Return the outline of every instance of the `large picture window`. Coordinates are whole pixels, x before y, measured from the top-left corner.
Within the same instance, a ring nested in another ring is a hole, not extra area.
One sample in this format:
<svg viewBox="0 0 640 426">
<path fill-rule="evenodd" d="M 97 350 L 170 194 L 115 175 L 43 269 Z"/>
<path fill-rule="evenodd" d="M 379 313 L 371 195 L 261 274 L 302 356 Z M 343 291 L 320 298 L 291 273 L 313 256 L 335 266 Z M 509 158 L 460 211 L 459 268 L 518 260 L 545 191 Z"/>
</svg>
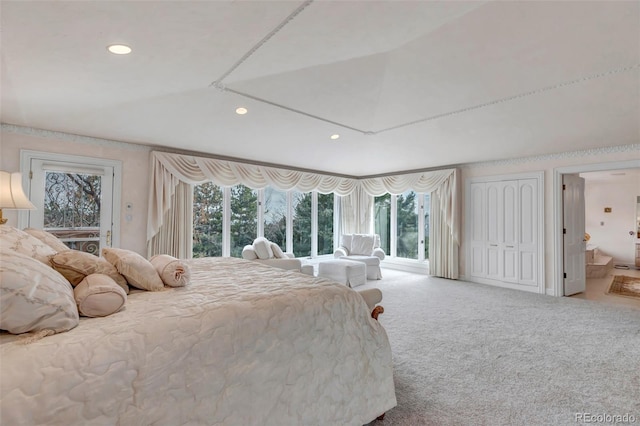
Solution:
<svg viewBox="0 0 640 426">
<path fill-rule="evenodd" d="M 271 188 L 266 188 L 264 192 L 264 236 L 269 240 L 277 244 L 283 249 L 286 247 L 287 209 L 287 193 Z"/>
<path fill-rule="evenodd" d="M 326 255 L 334 253 L 334 194 L 318 194 L 318 216 L 317 220 L 318 226 L 317 237 L 317 255 Z"/>
<path fill-rule="evenodd" d="M 257 192 L 243 185 L 237 185 L 231 188 L 230 207 L 230 255 L 233 257 L 241 257 L 242 251 L 245 245 L 252 244 L 257 235 L 257 215 L 258 213 Z"/>
<path fill-rule="evenodd" d="M 254 190 L 241 184 L 230 188 L 221 188 L 212 183 L 206 183 L 194 186 L 193 257 L 218 256 L 242 257 L 242 249 L 253 242 L 256 237 L 263 236 L 277 244 L 285 251 L 292 251 L 296 257 L 304 257 L 332 254 L 334 249 L 336 213 L 334 206 L 334 194 L 316 194 L 312 192 L 304 193 L 293 191 L 287 192 L 268 187 L 262 190 Z"/>
<path fill-rule="evenodd" d="M 217 186 L 210 182 L 194 186 L 193 233 L 193 257 L 214 257 L 223 255 L 223 242 L 222 238 L 223 232 L 223 191 Z"/>
<path fill-rule="evenodd" d="M 296 257 L 307 257 L 311 255 L 312 216 L 312 193 L 307 193 L 293 192 L 292 196 L 293 218 L 293 252 Z"/>
<path fill-rule="evenodd" d="M 381 239 L 381 247 L 390 258 L 407 259 L 423 261 L 428 259 L 430 194 L 418 193 L 411 191 L 407 191 L 402 194 L 396 195 L 387 194 L 374 198 L 374 227 L 375 233 L 379 234 Z"/>
</svg>

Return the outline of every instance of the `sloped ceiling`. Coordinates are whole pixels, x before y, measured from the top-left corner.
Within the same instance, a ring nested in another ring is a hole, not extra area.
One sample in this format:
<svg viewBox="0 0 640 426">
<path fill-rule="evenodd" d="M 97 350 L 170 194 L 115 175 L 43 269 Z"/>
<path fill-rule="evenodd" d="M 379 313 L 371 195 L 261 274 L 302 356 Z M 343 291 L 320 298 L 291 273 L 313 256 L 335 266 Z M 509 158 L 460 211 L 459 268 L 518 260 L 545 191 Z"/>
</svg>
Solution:
<svg viewBox="0 0 640 426">
<path fill-rule="evenodd" d="M 95 137 L 167 147 L 354 176 L 361 176 L 640 142 L 640 1 L 600 2 L 316 1 L 85 1 L 1 2 L 2 41 L 1 120 L 5 123 Z M 133 54 L 115 57 L 105 50 L 112 43 L 130 44 Z M 239 105 L 250 110 L 244 117 L 234 113 Z M 340 134 L 338 141 L 328 139 L 334 133 Z"/>
</svg>

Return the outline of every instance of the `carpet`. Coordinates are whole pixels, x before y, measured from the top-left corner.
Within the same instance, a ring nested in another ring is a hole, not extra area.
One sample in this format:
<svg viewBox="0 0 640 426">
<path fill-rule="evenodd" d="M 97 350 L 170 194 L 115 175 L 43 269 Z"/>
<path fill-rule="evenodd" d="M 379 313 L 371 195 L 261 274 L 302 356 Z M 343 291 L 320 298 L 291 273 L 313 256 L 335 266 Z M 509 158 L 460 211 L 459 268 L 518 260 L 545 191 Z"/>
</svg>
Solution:
<svg viewBox="0 0 640 426">
<path fill-rule="evenodd" d="M 387 412 L 383 421 L 374 421 L 369 426 L 565 426 L 595 423 L 587 416 L 604 415 L 633 416 L 634 424 L 640 425 L 640 371 L 638 365 L 640 342 L 640 309 L 565 297 L 555 297 L 459 281 L 448 280 L 384 269 L 382 281 L 370 281 L 357 289 L 377 287 L 383 292 L 384 313 L 379 318 L 388 335 L 392 348 L 395 386 L 398 405 Z M 621 420 L 618 424 L 633 424 Z"/>
<path fill-rule="evenodd" d="M 611 294 L 635 298 L 640 298 L 640 277 L 633 277 L 621 275 L 615 275 L 608 291 L 607 290 L 607 294 Z"/>
</svg>

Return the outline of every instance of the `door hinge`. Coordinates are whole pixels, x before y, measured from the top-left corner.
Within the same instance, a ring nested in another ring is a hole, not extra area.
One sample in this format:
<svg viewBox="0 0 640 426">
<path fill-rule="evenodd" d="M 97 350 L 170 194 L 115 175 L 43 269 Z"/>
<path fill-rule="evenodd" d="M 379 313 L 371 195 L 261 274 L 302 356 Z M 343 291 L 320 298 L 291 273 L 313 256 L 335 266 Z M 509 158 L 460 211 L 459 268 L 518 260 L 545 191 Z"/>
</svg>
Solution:
<svg viewBox="0 0 640 426">
<path fill-rule="evenodd" d="M 567 278 L 567 274 L 565 273 L 563 274 L 565 279 Z"/>
<path fill-rule="evenodd" d="M 566 190 L 566 186 L 567 185 L 563 184 L 562 189 L 565 190 Z"/>
<path fill-rule="evenodd" d="M 29 173 L 29 179 L 32 179 L 33 177 L 33 171 L 30 170 Z"/>
<path fill-rule="evenodd" d="M 563 228 L 563 234 L 566 234 L 567 232 L 566 228 Z"/>
</svg>

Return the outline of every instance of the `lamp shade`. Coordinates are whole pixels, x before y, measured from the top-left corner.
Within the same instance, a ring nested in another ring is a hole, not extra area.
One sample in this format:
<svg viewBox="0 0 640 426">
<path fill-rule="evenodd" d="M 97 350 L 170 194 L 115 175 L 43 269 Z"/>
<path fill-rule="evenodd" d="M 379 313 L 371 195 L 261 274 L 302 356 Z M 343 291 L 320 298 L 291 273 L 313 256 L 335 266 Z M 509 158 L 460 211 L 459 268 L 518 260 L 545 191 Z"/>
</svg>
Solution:
<svg viewBox="0 0 640 426">
<path fill-rule="evenodd" d="M 0 209 L 17 209 L 21 210 L 25 209 L 32 210 L 36 208 L 29 200 L 23 191 L 21 173 L 18 172 L 12 173 L 0 171 Z"/>
</svg>

